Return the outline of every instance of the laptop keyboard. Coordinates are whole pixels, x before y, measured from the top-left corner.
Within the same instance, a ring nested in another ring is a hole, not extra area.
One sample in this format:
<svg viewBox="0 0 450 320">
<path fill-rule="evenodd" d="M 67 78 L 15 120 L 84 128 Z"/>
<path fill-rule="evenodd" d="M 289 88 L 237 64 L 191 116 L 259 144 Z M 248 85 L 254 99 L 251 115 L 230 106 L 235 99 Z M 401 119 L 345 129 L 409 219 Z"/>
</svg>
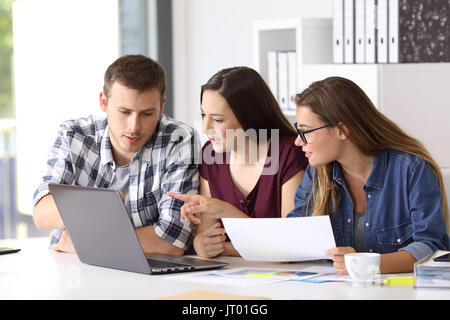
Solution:
<svg viewBox="0 0 450 320">
<path fill-rule="evenodd" d="M 175 268 L 186 267 L 190 267 L 189 265 L 178 263 L 171 262 L 159 260 L 151 259 L 147 258 L 147 262 L 148 261 L 150 266 L 154 268 Z"/>
</svg>

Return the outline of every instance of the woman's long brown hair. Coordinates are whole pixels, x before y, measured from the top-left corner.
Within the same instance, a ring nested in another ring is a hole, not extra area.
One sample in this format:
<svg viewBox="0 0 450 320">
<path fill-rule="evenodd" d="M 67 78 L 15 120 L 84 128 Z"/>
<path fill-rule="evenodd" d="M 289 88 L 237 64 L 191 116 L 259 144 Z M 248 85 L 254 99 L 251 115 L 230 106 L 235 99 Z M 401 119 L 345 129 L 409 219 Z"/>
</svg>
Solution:
<svg viewBox="0 0 450 320">
<path fill-rule="evenodd" d="M 217 91 L 227 102 L 244 130 L 255 129 L 258 135 L 260 129 L 278 129 L 280 136 L 290 136 L 295 137 L 297 134 L 294 128 L 284 115 L 276 99 L 268 86 L 259 73 L 252 69 L 247 67 L 234 67 L 221 70 L 211 77 L 206 84 L 201 86 L 200 102 L 202 102 L 204 90 L 210 90 Z M 267 137 L 270 138 L 270 130 Z"/>
<path fill-rule="evenodd" d="M 349 130 L 349 139 L 364 154 L 373 156 L 389 149 L 403 151 L 419 157 L 428 162 L 436 176 L 442 195 L 442 201 L 441 205 L 445 223 L 447 223 L 448 211 L 448 203 L 442 176 L 440 168 L 420 141 L 408 135 L 394 123 L 377 110 L 372 102 L 360 87 L 350 80 L 339 77 L 331 77 L 315 82 L 295 97 L 297 106 L 308 106 L 324 123 L 336 126 L 340 123 L 344 124 Z M 330 212 L 335 215 L 340 201 L 337 187 L 332 178 L 332 163 L 315 167 L 313 178 L 313 189 L 309 200 L 313 201 L 312 215 L 324 215 Z"/>
</svg>

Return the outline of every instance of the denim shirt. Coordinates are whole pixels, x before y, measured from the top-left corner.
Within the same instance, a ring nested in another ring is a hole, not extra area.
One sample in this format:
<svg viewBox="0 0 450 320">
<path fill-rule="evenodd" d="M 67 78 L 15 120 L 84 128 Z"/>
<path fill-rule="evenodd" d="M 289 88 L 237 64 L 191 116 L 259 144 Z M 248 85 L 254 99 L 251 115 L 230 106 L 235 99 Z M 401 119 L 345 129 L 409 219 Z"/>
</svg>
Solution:
<svg viewBox="0 0 450 320">
<path fill-rule="evenodd" d="M 405 152 L 388 150 L 375 156 L 371 173 L 363 188 L 366 194 L 366 211 L 364 223 L 364 239 L 366 250 L 370 252 L 387 253 L 405 250 L 419 260 L 438 250 L 450 250 L 450 242 L 444 221 L 441 204 L 442 196 L 436 177 L 431 167 L 425 160 Z M 353 227 L 353 202 L 348 188 L 345 183 L 341 166 L 337 161 L 332 163 L 332 179 L 337 183 L 340 195 L 340 201 L 335 217 L 332 212 L 327 212 L 331 218 L 332 227 L 337 246 L 353 246 L 354 242 Z M 314 170 L 313 166 L 308 166 L 302 183 L 298 188 L 295 195 L 295 209 L 289 213 L 287 217 L 300 217 L 310 215 L 305 205 L 312 189 L 312 178 Z M 310 212 L 313 205 L 308 205 Z"/>
</svg>

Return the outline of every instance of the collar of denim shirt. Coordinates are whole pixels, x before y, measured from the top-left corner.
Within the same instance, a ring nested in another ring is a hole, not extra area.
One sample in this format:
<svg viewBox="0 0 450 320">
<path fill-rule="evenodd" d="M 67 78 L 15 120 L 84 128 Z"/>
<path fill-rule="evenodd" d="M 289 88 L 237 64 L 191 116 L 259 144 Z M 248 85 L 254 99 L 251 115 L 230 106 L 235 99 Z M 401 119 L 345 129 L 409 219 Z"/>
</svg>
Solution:
<svg viewBox="0 0 450 320">
<path fill-rule="evenodd" d="M 374 156 L 374 160 L 372 170 L 364 186 L 364 189 L 368 188 L 373 189 L 382 189 L 384 184 L 384 180 L 386 175 L 388 156 L 387 158 L 387 150 Z M 332 173 L 334 181 L 342 186 L 344 185 L 344 179 L 341 166 L 336 160 L 333 164 Z"/>
</svg>

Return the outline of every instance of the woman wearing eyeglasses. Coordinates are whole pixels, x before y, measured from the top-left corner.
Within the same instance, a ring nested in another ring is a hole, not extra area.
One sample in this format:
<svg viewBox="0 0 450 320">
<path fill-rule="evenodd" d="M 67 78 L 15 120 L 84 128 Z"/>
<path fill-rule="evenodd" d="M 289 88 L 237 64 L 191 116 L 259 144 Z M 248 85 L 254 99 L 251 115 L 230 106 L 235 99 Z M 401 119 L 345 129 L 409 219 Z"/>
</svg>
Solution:
<svg viewBox="0 0 450 320">
<path fill-rule="evenodd" d="M 219 255 L 239 255 L 225 235 L 225 231 L 220 222 L 221 218 L 228 217 L 247 218 L 284 217 L 294 209 L 294 194 L 303 177 L 308 162 L 302 150 L 294 145 L 297 134 L 295 130 L 283 114 L 276 100 L 260 75 L 252 69 L 245 67 L 234 67 L 219 71 L 201 87 L 201 114 L 203 122 L 203 132 L 208 135 L 209 140 L 204 146 L 202 152 L 202 163 L 199 168 L 200 176 L 200 195 L 186 195 L 170 193 L 168 195 L 187 202 L 181 209 L 182 217 L 197 224 L 197 230 L 194 240 L 194 247 L 198 255 L 209 258 Z"/>
<path fill-rule="evenodd" d="M 421 143 L 408 135 L 376 109 L 365 93 L 352 81 L 337 76 L 313 83 L 296 97 L 297 110 L 295 126 L 299 134 L 295 143 L 304 151 L 309 162 L 304 178 L 295 195 L 295 208 L 287 217 L 330 215 L 337 248 L 330 248 L 326 254 L 332 255 L 336 273 L 347 274 L 343 254 L 355 252 L 381 252 L 380 272 L 385 273 L 412 272 L 414 263 L 439 249 L 449 250 L 450 244 L 445 222 L 448 215 L 448 206 L 440 169 Z"/>
</svg>

